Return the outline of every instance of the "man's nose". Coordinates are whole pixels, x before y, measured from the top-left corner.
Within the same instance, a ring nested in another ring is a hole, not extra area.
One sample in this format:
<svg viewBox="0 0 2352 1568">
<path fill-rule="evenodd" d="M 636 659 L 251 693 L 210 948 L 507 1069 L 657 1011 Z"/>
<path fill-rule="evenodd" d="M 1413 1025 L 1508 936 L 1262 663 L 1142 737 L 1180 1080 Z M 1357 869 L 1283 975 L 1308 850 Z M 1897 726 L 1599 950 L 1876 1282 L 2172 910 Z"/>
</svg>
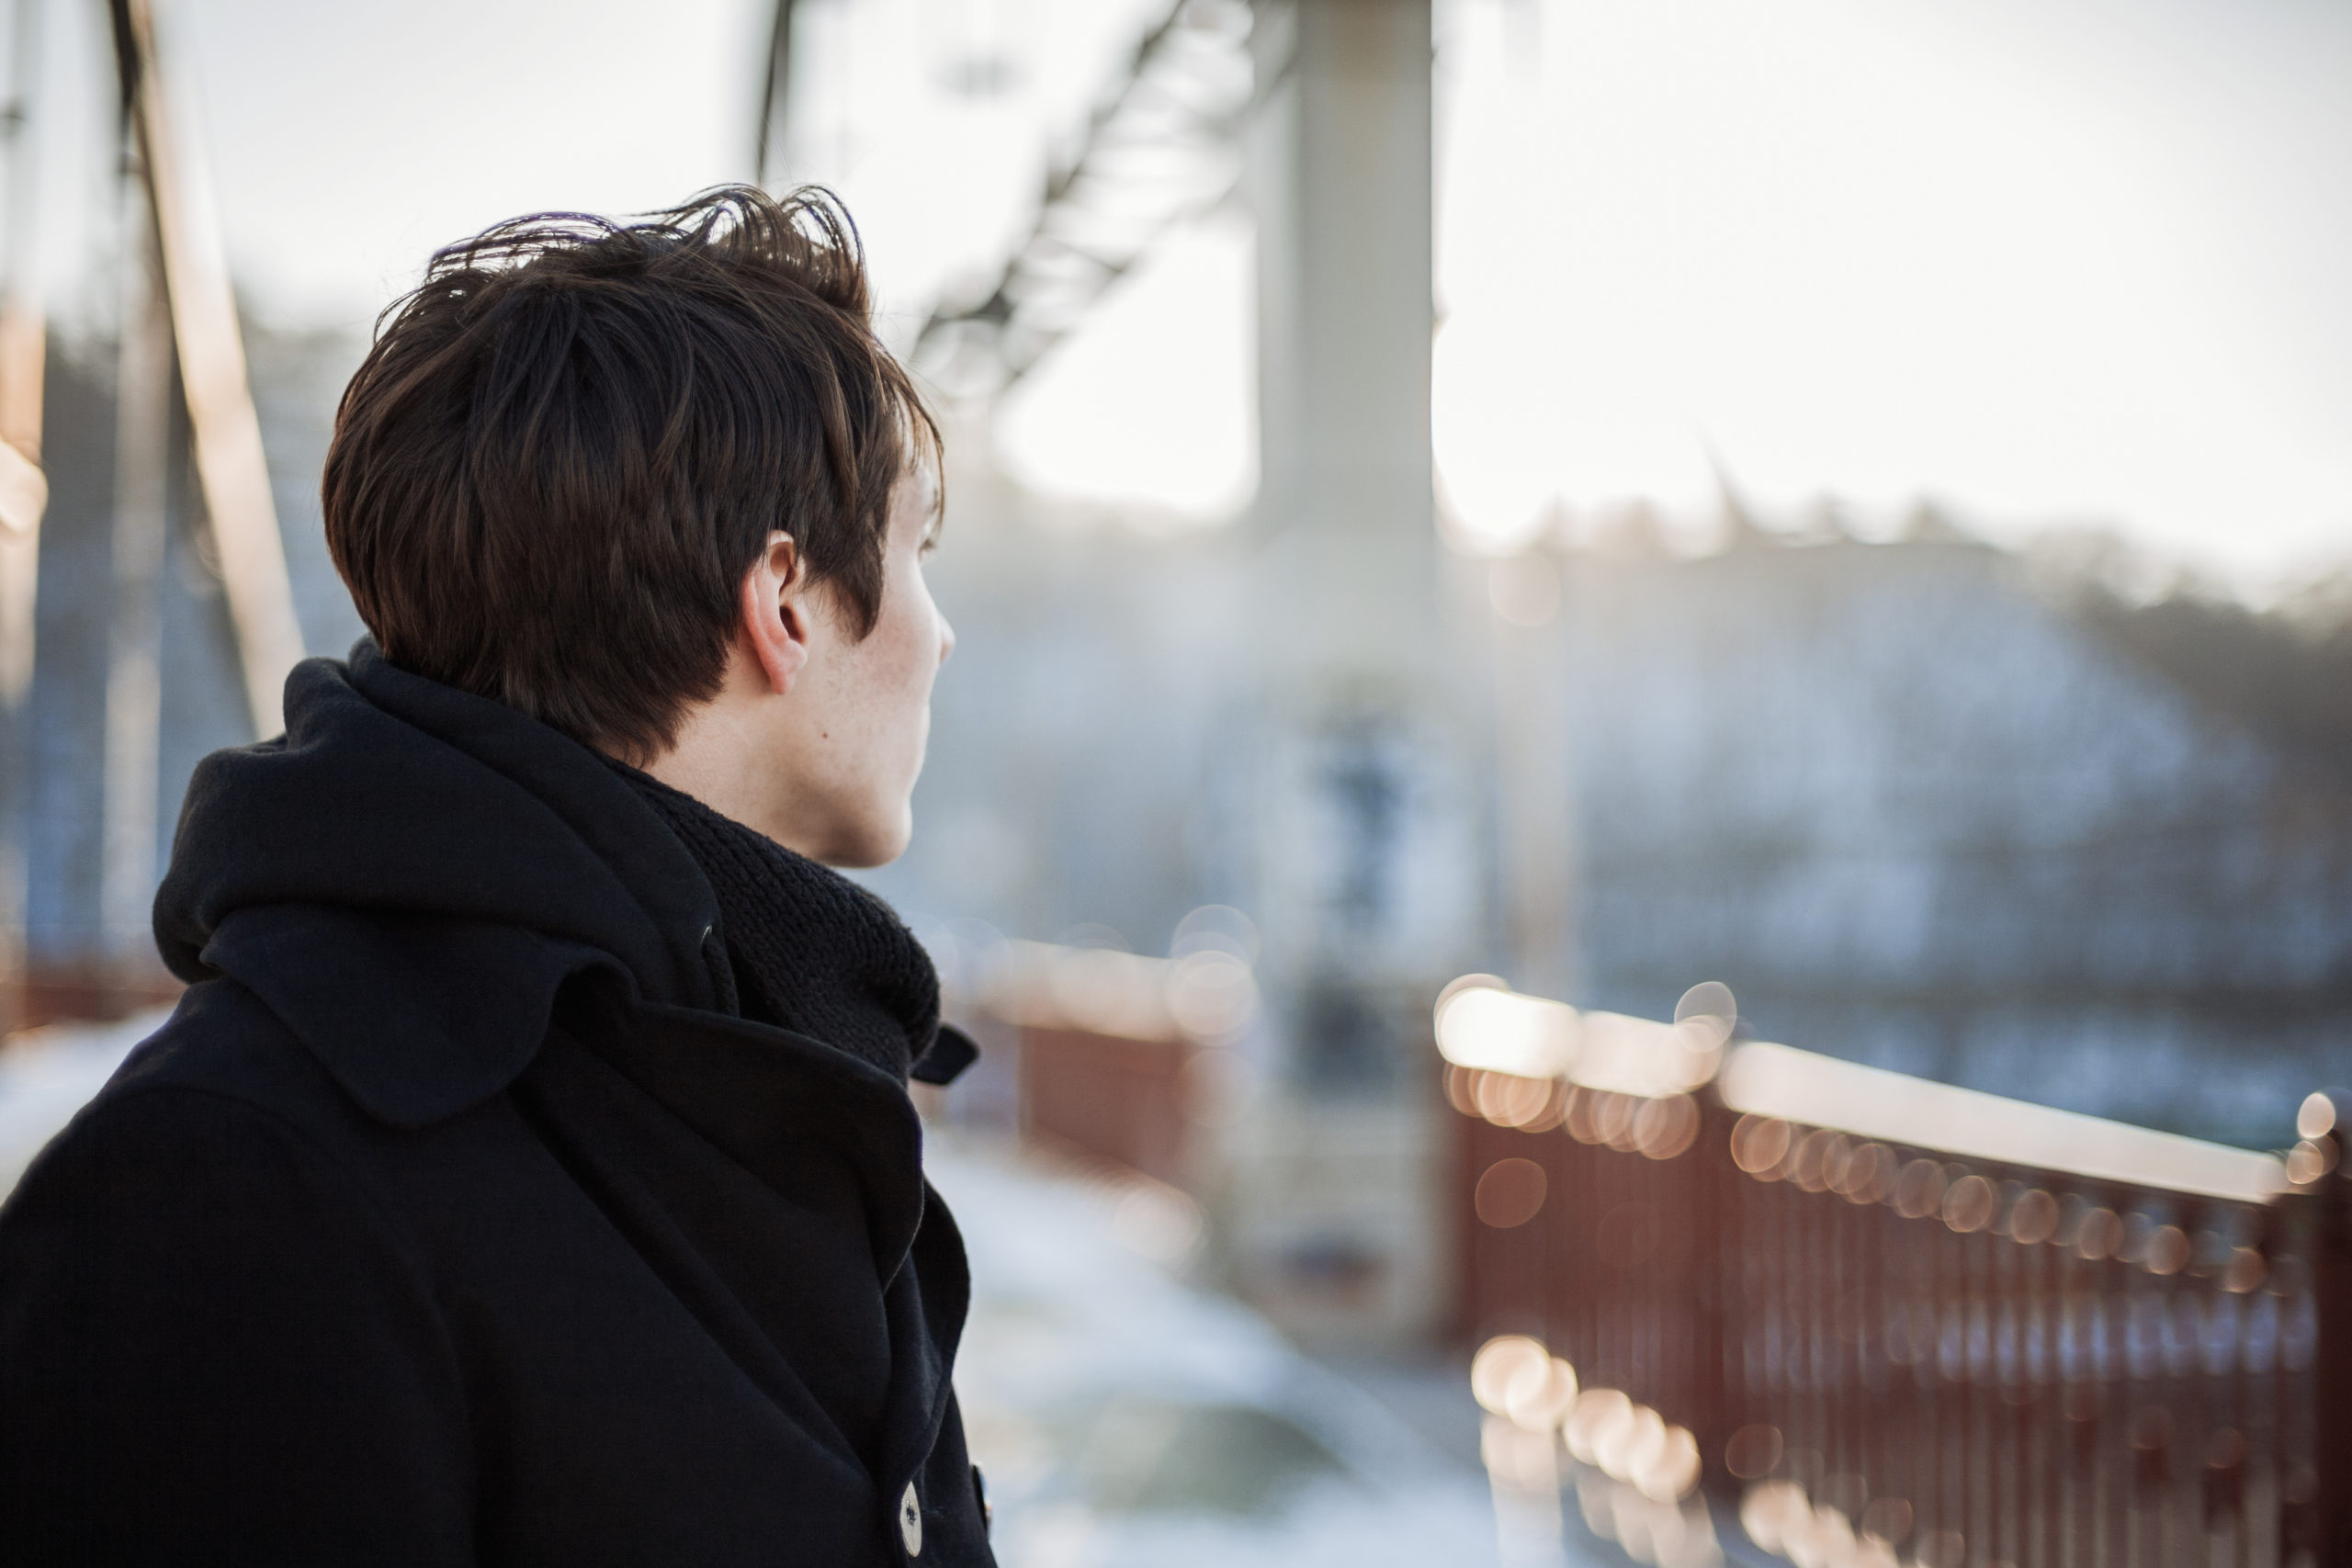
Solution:
<svg viewBox="0 0 2352 1568">
<path fill-rule="evenodd" d="M 955 649 L 956 639 L 954 628 L 943 614 L 938 618 L 940 644 L 939 661 L 943 665 Z"/>
</svg>

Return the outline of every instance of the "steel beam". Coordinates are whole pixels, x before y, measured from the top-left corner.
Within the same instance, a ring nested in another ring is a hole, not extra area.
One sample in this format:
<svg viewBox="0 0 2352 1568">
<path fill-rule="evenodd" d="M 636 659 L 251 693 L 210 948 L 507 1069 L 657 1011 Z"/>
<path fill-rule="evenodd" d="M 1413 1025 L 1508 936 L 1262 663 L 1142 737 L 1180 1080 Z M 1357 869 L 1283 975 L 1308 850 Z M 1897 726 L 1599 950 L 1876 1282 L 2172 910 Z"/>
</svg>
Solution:
<svg viewBox="0 0 2352 1568">
<path fill-rule="evenodd" d="M 202 164 L 176 112 L 158 52 L 150 0 L 116 0 L 116 46 L 161 259 L 204 508 L 218 549 L 255 733 L 265 738 L 280 730 L 283 681 L 304 651 L 244 356 L 233 293 Z"/>
</svg>

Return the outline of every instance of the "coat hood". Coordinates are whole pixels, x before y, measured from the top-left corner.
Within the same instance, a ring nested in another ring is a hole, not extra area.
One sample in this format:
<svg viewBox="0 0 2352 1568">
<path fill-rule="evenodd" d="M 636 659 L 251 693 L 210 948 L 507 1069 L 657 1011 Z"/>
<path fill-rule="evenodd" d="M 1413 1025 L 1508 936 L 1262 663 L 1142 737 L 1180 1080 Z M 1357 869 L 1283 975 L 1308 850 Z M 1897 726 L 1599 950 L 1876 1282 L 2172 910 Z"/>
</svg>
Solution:
<svg viewBox="0 0 2352 1568">
<path fill-rule="evenodd" d="M 650 807 L 594 752 L 516 710 L 394 668 L 364 638 L 346 661 L 307 660 L 288 679 L 284 737 L 212 754 L 195 770 L 153 915 L 158 945 L 170 970 L 193 984 L 228 975 L 259 995 L 372 1113 L 399 1124 L 422 1125 L 498 1091 L 536 1053 L 562 981 L 588 968 L 608 969 L 642 1000 L 703 1010 L 718 1005 L 712 968 L 717 901 L 700 867 Z"/>
</svg>

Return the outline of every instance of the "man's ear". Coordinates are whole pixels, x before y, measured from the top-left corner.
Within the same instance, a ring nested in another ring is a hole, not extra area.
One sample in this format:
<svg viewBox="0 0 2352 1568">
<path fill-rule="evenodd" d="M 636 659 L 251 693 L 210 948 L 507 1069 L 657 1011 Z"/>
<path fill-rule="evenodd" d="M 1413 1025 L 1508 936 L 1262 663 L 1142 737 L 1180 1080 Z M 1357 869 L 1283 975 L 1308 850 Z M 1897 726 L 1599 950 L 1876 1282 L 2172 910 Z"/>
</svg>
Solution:
<svg viewBox="0 0 2352 1568">
<path fill-rule="evenodd" d="M 786 533 L 772 530 L 762 553 L 743 579 L 740 592 L 740 626 L 759 663 L 774 694 L 787 694 L 809 656 L 802 566 L 795 541 Z"/>
</svg>

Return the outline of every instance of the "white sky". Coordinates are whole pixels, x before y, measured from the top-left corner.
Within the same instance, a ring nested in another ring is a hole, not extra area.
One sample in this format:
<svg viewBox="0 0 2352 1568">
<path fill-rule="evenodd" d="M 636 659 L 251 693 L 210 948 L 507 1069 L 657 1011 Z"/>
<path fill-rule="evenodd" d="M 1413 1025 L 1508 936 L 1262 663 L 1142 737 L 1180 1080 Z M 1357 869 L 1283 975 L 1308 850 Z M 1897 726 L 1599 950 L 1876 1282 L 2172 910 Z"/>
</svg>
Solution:
<svg viewBox="0 0 2352 1568">
<path fill-rule="evenodd" d="M 1750 495 L 1786 509 L 1834 491 L 1885 522 L 1924 491 L 1996 534 L 2062 522 L 2105 521 L 2252 582 L 2352 548 L 2352 8 L 2306 0 L 1681 0 L 1528 6 L 1465 6 L 1453 31 L 1436 416 L 1439 461 L 1465 521 L 1508 534 L 1554 496 L 1582 509 L 1640 494 L 1694 508 L 1713 493 L 1708 443 Z"/>
<path fill-rule="evenodd" d="M 1508 541 L 1555 502 L 1582 517 L 1642 496 L 1693 515 L 1712 502 L 1708 446 L 1766 509 L 1791 513 L 1834 491 L 1873 527 L 1928 493 L 1995 535 L 2102 522 L 2256 588 L 2352 550 L 2352 6 L 2314 0 L 1441 0 L 1441 309 L 1433 435 L 1450 503 L 1468 527 Z M 363 324 L 443 242 L 526 209 L 641 210 L 748 173 L 767 0 L 413 0 L 362 6 L 300 0 L 157 0 L 198 95 L 225 233 L 248 295 L 280 319 Z M 982 270 L 1023 220 L 1048 134 L 1071 123 L 1159 0 L 808 0 L 797 170 L 839 185 L 867 233 L 893 334 L 903 335 L 944 281 Z M 1208 514 L 1229 513 L 1250 480 L 1248 234 L 1224 220 L 1148 267 L 1004 411 L 999 454 L 1032 484 Z M 68 310 L 94 282 L 98 6 L 50 0 L 51 289 Z M 1000 61 L 1011 89 L 974 98 L 945 85 L 975 58 Z"/>
</svg>

